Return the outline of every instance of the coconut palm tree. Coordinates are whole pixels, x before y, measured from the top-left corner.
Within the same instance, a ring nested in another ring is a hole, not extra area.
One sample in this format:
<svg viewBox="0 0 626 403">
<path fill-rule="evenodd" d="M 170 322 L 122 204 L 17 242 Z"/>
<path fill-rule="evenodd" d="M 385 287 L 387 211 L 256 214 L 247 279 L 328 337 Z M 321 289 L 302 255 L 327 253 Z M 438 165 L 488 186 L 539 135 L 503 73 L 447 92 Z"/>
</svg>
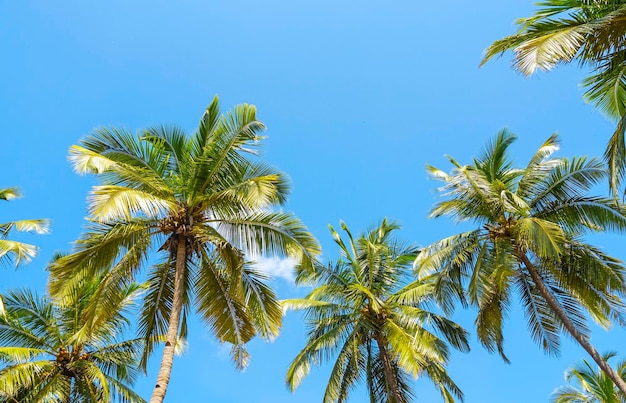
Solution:
<svg viewBox="0 0 626 403">
<path fill-rule="evenodd" d="M 318 364 L 337 354 L 324 396 L 324 402 L 345 401 L 355 384 L 365 378 L 371 402 L 408 402 L 413 395 L 409 377 L 426 376 L 435 384 L 446 402 L 454 401 L 453 395 L 462 398 L 462 392 L 448 375 L 445 367 L 449 358 L 449 349 L 446 342 L 463 351 L 469 351 L 466 331 L 455 323 L 426 309 L 428 302 L 432 301 L 433 284 L 426 279 L 410 281 L 411 266 L 417 254 L 417 248 L 397 241 L 393 236 L 399 225 L 385 220 L 355 240 L 345 223 L 340 224 L 349 239 L 347 244 L 331 226 L 331 233 L 340 249 L 341 257 L 334 265 L 319 269 L 314 290 L 304 298 L 284 301 L 286 309 L 305 310 L 305 316 L 310 329 L 306 345 L 290 365 L 287 374 L 287 383 L 292 392 L 308 373 L 312 364 Z"/>
<path fill-rule="evenodd" d="M 117 402 L 138 403 L 145 401 L 130 388 L 138 373 L 137 368 L 143 339 L 124 340 L 120 339 L 129 322 L 124 315 L 126 310 L 133 305 L 138 293 L 138 286 L 131 284 L 116 295 L 110 294 L 109 306 L 116 309 L 104 312 L 87 327 L 83 317 L 84 312 L 95 292 L 98 278 L 73 290 L 60 301 L 39 296 L 28 290 L 11 291 L 3 296 L 4 308 L 0 315 L 0 402 L 36 403 L 41 402 Z"/>
<path fill-rule="evenodd" d="M 607 146 L 605 156 L 609 164 L 611 189 L 615 195 L 626 174 L 626 147 L 624 137 L 626 126 L 626 0 L 545 0 L 540 3 L 533 16 L 516 20 L 519 27 L 518 33 L 494 42 L 487 50 L 481 64 L 485 63 L 490 59 L 509 50 L 514 50 L 514 67 L 525 75 L 532 75 L 537 69 L 549 70 L 562 63 L 577 61 L 581 66 L 590 67 L 593 72 L 581 83 L 586 90 L 584 96 L 587 101 L 592 103 L 608 116 L 618 121 L 617 127 Z"/>
<path fill-rule="evenodd" d="M 553 392 L 551 401 L 554 403 L 624 403 L 626 399 L 622 393 L 617 389 L 612 381 L 598 367 L 594 368 L 586 359 L 582 363 L 566 372 L 565 377 L 566 381 L 571 383 L 573 381 L 578 384 L 578 388 L 570 385 L 561 387 Z M 622 379 L 626 379 L 626 361 L 621 361 L 616 368 L 616 372 Z M 617 355 L 614 353 L 608 353 L 603 355 L 603 360 L 608 362 L 612 358 Z"/>
<path fill-rule="evenodd" d="M 39 234 L 46 234 L 49 230 L 49 221 L 45 219 L 33 219 L 29 220 L 19 220 L 0 224 L 0 262 L 13 262 L 16 266 L 23 262 L 28 262 L 37 255 L 37 247 L 33 245 L 8 239 L 9 233 L 13 230 L 24 232 L 35 232 Z M 0 190 L 0 200 L 10 200 L 22 196 L 18 188 L 4 188 Z"/>
<path fill-rule="evenodd" d="M 154 348 L 153 335 L 166 334 L 163 356 L 151 402 L 161 402 L 165 395 L 171 373 L 175 344 L 187 334 L 186 318 L 193 306 L 218 339 L 232 344 L 232 356 L 238 367 L 244 367 L 249 359 L 244 345 L 257 334 L 265 338 L 276 337 L 281 324 L 282 312 L 274 291 L 263 282 L 267 278 L 251 266 L 249 258 L 264 254 L 274 254 L 299 258 L 298 275 L 303 279 L 313 267 L 313 260 L 320 250 L 317 242 L 302 223 L 292 214 L 272 209 L 284 203 L 288 192 L 286 175 L 247 155 L 254 156 L 264 125 L 257 120 L 255 106 L 243 104 L 224 115 L 220 114 L 218 100 L 216 96 L 203 115 L 198 129 L 190 137 L 177 127 L 161 126 L 144 130 L 135 135 L 122 129 L 98 129 L 70 149 L 70 161 L 78 173 L 96 173 L 102 184 L 93 188 L 89 197 L 89 216 L 91 221 L 85 235 L 78 241 L 72 254 L 56 261 L 50 268 L 52 278 L 48 289 L 54 295 L 62 295 L 74 282 L 106 271 L 97 299 L 88 316 L 97 317 L 99 312 L 108 309 L 106 295 L 134 278 L 151 261 L 139 327 L 146 344 L 142 360 L 144 371 L 148 356 Z"/>
<path fill-rule="evenodd" d="M 516 169 L 510 159 L 509 147 L 517 137 L 504 129 L 471 165 L 462 165 L 450 157 L 454 168 L 450 174 L 429 166 L 430 174 L 445 183 L 439 190 L 445 200 L 438 202 L 431 212 L 431 217 L 450 216 L 457 220 L 474 223 L 477 228 L 443 239 L 420 251 L 415 264 L 420 276 L 438 275 L 436 296 L 443 298 L 454 295 L 463 302 L 468 302 L 478 307 L 476 326 L 479 339 L 489 351 L 497 350 L 506 361 L 503 349 L 503 319 L 514 297 L 519 296 L 524 307 L 530 332 L 534 340 L 548 353 L 558 354 L 561 335 L 563 331 L 576 340 L 621 390 L 626 390 L 626 384 L 608 365 L 591 344 L 586 314 L 606 329 L 613 320 L 620 320 L 624 306 L 620 298 L 626 287 L 623 264 L 596 248 L 584 242 L 584 233 L 611 230 L 625 231 L 626 227 L 625 210 L 608 199 L 588 195 L 589 189 L 605 177 L 605 168 L 599 160 L 586 158 L 558 159 L 551 156 L 558 147 L 558 137 L 552 134 L 532 157 L 526 168 Z M 440 301 L 446 307 L 452 307 L 452 300 Z"/>
</svg>

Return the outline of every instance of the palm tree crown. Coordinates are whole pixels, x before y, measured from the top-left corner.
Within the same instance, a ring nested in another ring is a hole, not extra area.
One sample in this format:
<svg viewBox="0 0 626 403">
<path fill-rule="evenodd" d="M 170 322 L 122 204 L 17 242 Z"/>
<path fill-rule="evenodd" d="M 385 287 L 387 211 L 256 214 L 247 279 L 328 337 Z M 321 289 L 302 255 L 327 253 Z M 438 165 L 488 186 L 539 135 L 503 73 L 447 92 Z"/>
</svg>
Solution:
<svg viewBox="0 0 626 403">
<path fill-rule="evenodd" d="M 517 20 L 518 33 L 494 42 L 486 51 L 482 64 L 497 55 L 501 55 L 508 50 L 514 50 L 514 67 L 526 75 L 533 74 L 537 69 L 549 70 L 561 63 L 568 63 L 575 60 L 582 65 L 592 67 L 592 73 L 581 83 L 586 90 L 584 96 L 587 101 L 593 103 L 610 117 L 619 120 L 617 129 L 609 141 L 605 155 L 609 164 L 611 189 L 615 194 L 626 173 L 626 146 L 624 140 L 626 125 L 626 0 L 545 0 L 540 3 L 533 16 Z"/>
<path fill-rule="evenodd" d="M 50 289 L 54 295 L 61 295 L 73 282 L 103 271 L 107 272 L 100 289 L 100 301 L 89 315 L 97 315 L 97 311 L 106 309 L 106 294 L 132 279 L 153 253 L 160 258 L 148 272 L 147 289 L 138 329 L 147 342 L 142 364 L 154 348 L 153 335 L 167 333 L 164 355 L 152 401 L 162 401 L 168 384 L 175 343 L 186 334 L 186 319 L 192 304 L 219 340 L 233 344 L 232 355 L 237 365 L 244 367 L 249 359 L 244 345 L 258 333 L 267 339 L 276 336 L 280 328 L 282 313 L 274 292 L 264 282 L 266 276 L 252 268 L 246 256 L 265 254 L 290 255 L 300 260 L 299 273 L 304 276 L 312 267 L 314 258 L 319 252 L 319 244 L 294 215 L 271 209 L 286 201 L 288 186 L 284 174 L 246 155 L 255 154 L 263 124 L 257 120 L 255 107 L 244 103 L 225 115 L 220 114 L 217 96 L 206 110 L 195 133 L 189 136 L 177 127 L 162 126 L 151 128 L 134 135 L 120 129 L 99 129 L 70 149 L 70 160 L 79 173 L 96 173 L 103 184 L 93 188 L 89 198 L 90 225 L 73 253 L 52 265 Z"/>
<path fill-rule="evenodd" d="M 45 219 L 30 219 L 28 220 L 19 220 L 0 224 L 0 262 L 12 261 L 16 266 L 22 262 L 27 262 L 37 255 L 37 247 L 33 245 L 8 239 L 9 234 L 13 230 L 24 232 L 34 232 L 38 234 L 46 234 L 49 230 L 49 221 Z M 0 200 L 9 200 L 22 196 L 18 188 L 4 188 L 0 190 Z"/>
<path fill-rule="evenodd" d="M 551 402 L 554 403 L 624 403 L 626 399 L 604 372 L 592 366 L 586 359 L 582 363 L 567 371 L 565 377 L 568 382 L 574 381 L 578 386 L 578 388 L 569 385 L 560 387 L 553 392 Z M 616 372 L 622 379 L 626 379 L 626 361 L 620 361 L 616 367 Z M 616 357 L 615 353 L 603 354 L 603 359 L 608 362 L 611 358 Z"/>
<path fill-rule="evenodd" d="M 324 402 L 345 401 L 349 392 L 359 380 L 365 378 L 371 402 L 407 402 L 414 396 L 408 377 L 426 376 L 437 386 L 446 403 L 454 401 L 453 396 L 462 397 L 461 391 L 448 375 L 445 368 L 449 357 L 449 349 L 444 339 L 453 346 L 463 351 L 469 350 L 466 332 L 457 324 L 424 308 L 432 298 L 433 286 L 428 280 L 408 282 L 412 263 L 417 253 L 415 246 L 402 244 L 393 238 L 393 233 L 399 226 L 384 219 L 379 226 L 354 239 L 346 224 L 341 224 L 348 237 L 347 245 L 331 226 L 331 232 L 341 251 L 341 258 L 333 265 L 319 269 L 315 288 L 305 299 L 293 299 L 283 302 L 288 309 L 304 309 L 310 329 L 307 344 L 290 365 L 287 375 L 287 384 L 293 391 L 309 372 L 311 364 L 318 364 L 328 359 L 331 354 L 338 353 L 324 396 Z"/>
<path fill-rule="evenodd" d="M 450 175 L 433 167 L 428 168 L 434 177 L 445 182 L 440 191 L 446 199 L 436 204 L 430 215 L 434 217 L 445 215 L 477 224 L 477 228 L 439 241 L 422 250 L 416 261 L 416 268 L 422 277 L 437 273 L 437 293 L 445 307 L 452 307 L 450 295 L 478 306 L 476 325 L 479 339 L 490 351 L 497 350 L 506 359 L 503 348 L 503 320 L 514 296 L 518 296 L 523 304 L 532 338 L 548 353 L 558 354 L 561 330 L 568 333 L 608 372 L 612 371 L 589 342 L 589 329 L 586 322 L 586 313 L 604 328 L 610 326 L 612 320 L 619 320 L 624 306 L 619 298 L 625 289 L 624 268 L 620 262 L 585 242 L 582 237 L 587 231 L 626 230 L 626 219 L 623 208 L 617 206 L 609 199 L 587 195 L 589 189 L 605 177 L 605 169 L 599 160 L 582 158 L 556 159 L 551 156 L 558 148 L 557 135 L 551 136 L 532 157 L 526 168 L 515 169 L 509 157 L 508 148 L 517 137 L 504 129 L 472 165 L 461 165 L 450 158 L 455 167 Z M 617 384 L 621 380 L 613 371 L 612 378 Z"/>
<path fill-rule="evenodd" d="M 27 290 L 12 291 L 3 297 L 4 309 L 0 314 L 0 402 L 21 402 L 25 403 L 46 402 L 113 402 L 141 403 L 145 401 L 129 388 L 138 374 L 137 368 L 142 339 L 124 340 L 119 338 L 129 323 L 123 313 L 133 304 L 137 296 L 138 287 L 132 284 L 114 296 L 110 295 L 110 306 L 117 309 L 102 314 L 88 326 L 83 317 L 84 312 L 94 294 L 97 284 L 97 279 L 92 282 L 72 291 L 61 302 L 38 296 Z"/>
</svg>

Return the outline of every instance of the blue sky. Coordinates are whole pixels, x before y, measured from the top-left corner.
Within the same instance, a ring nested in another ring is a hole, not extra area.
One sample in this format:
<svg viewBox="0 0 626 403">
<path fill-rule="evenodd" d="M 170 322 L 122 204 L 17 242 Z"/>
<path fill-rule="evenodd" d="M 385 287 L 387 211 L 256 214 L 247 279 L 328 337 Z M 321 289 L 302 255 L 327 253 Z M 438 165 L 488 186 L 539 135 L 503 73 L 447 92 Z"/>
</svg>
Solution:
<svg viewBox="0 0 626 403">
<path fill-rule="evenodd" d="M 286 209 L 295 212 L 321 241 L 326 259 L 337 256 L 326 226 L 344 220 L 356 233 L 386 216 L 403 224 L 400 238 L 423 245 L 460 231 L 449 219 L 427 220 L 428 212 L 436 199 L 436 182 L 427 179 L 425 163 L 449 170 L 445 153 L 466 164 L 500 128 L 507 127 L 520 136 L 514 148 L 519 165 L 555 130 L 563 136 L 560 156 L 601 155 L 613 125 L 583 101 L 578 83 L 585 73 L 570 65 L 526 79 L 510 69 L 510 55 L 477 68 L 483 51 L 493 40 L 514 32 L 513 20 L 533 12 L 531 1 L 504 2 L 495 0 L 435 2 L 416 1 L 249 1 L 245 0 L 96 2 L 0 1 L 0 120 L 2 124 L 0 155 L 5 170 L 0 187 L 21 186 L 25 198 L 1 205 L 0 222 L 14 219 L 46 217 L 53 219 L 51 235 L 22 238 L 41 246 L 40 257 L 20 269 L 4 268 L 1 273 L 0 291 L 17 286 L 45 291 L 45 265 L 54 250 L 67 250 L 80 232 L 86 210 L 85 198 L 95 178 L 74 175 L 66 159 L 67 149 L 95 127 L 113 125 L 135 130 L 154 124 L 173 123 L 192 131 L 212 97 L 218 93 L 224 110 L 240 102 L 257 104 L 259 117 L 268 127 L 262 158 L 290 175 L 293 189 Z M 306 332 L 299 315 L 289 313 L 280 337 L 271 344 L 256 340 L 250 346 L 253 361 L 244 373 L 236 372 L 226 352 L 198 321 L 192 326 L 187 353 L 175 360 L 167 402 L 320 402 L 330 368 L 315 368 L 294 395 L 288 392 L 283 381 L 287 365 L 303 345 Z M 586 356 L 583 350 L 565 338 L 560 358 L 547 357 L 531 341 L 518 306 L 514 307 L 505 326 L 505 346 L 512 363 L 507 365 L 473 341 L 470 354 L 454 354 L 448 370 L 471 403 L 522 403 L 548 401 L 550 393 L 563 382 L 563 371 Z M 593 341 L 600 351 L 618 350 L 626 335 L 623 328 L 593 329 Z M 593 241 L 621 259 L 626 259 L 621 235 L 596 236 Z M 417 402 L 441 401 L 436 391 L 427 380 L 416 381 Z M 282 276 L 272 282 L 282 299 L 305 293 Z M 147 377 L 136 388 L 147 399 L 156 376 L 157 355 Z M 473 312 L 458 310 L 454 318 L 472 331 Z M 363 391 L 356 391 L 351 401 L 363 401 Z"/>
</svg>

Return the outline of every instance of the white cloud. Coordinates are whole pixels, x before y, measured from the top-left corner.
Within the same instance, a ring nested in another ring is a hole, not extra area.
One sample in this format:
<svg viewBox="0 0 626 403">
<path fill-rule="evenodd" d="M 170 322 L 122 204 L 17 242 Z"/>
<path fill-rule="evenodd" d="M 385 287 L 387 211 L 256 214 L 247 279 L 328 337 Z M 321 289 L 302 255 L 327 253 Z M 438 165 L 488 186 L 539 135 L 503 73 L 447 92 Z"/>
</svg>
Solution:
<svg viewBox="0 0 626 403">
<path fill-rule="evenodd" d="M 268 275 L 274 279 L 281 278 L 292 284 L 295 282 L 294 269 L 297 263 L 295 259 L 289 257 L 285 258 L 269 257 L 263 257 L 257 256 L 250 259 L 254 262 L 252 266 L 256 269 Z"/>
</svg>

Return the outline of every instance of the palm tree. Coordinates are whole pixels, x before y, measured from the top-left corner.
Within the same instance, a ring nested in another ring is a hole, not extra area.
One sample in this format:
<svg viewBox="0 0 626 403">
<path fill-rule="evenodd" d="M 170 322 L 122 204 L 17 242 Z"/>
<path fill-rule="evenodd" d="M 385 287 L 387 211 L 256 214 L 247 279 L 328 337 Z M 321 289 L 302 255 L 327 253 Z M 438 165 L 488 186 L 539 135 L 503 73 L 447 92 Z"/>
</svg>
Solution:
<svg viewBox="0 0 626 403">
<path fill-rule="evenodd" d="M 136 277 L 150 257 L 153 263 L 147 276 L 147 288 L 138 328 L 147 343 L 141 362 L 145 371 L 147 358 L 154 348 L 153 335 L 166 334 L 163 356 L 151 402 L 160 402 L 164 399 L 170 376 L 175 346 L 187 333 L 186 319 L 193 304 L 205 322 L 220 341 L 233 344 L 232 356 L 237 366 L 244 367 L 249 359 L 244 345 L 257 334 L 265 338 L 272 338 L 278 334 L 282 318 L 281 307 L 272 289 L 263 282 L 267 278 L 250 265 L 249 257 L 270 253 L 299 258 L 298 274 L 304 278 L 313 267 L 313 260 L 320 250 L 317 241 L 293 214 L 270 210 L 284 203 L 288 192 L 285 175 L 256 160 L 247 158 L 245 154 L 255 154 L 263 124 L 257 120 L 255 106 L 244 104 L 224 115 L 220 114 L 218 100 L 216 96 L 202 117 L 199 128 L 190 137 L 177 127 L 163 126 L 150 128 L 135 135 L 121 129 L 98 129 L 70 149 L 70 160 L 78 173 L 96 173 L 103 184 L 93 188 L 89 197 L 90 224 L 84 236 L 77 242 L 73 254 L 59 260 L 50 267 L 52 279 L 48 288 L 53 295 L 62 295 L 67 287 L 96 273 L 106 272 L 99 291 L 98 302 L 87 315 L 97 317 L 99 312 L 108 309 L 106 295 Z"/>
<path fill-rule="evenodd" d="M 354 385 L 365 377 L 371 402 L 408 402 L 413 395 L 408 377 L 425 375 L 437 386 L 446 402 L 454 402 L 453 395 L 462 399 L 462 393 L 446 372 L 449 350 L 444 338 L 454 347 L 463 351 L 469 351 L 466 331 L 453 322 L 424 308 L 432 300 L 433 284 L 426 279 L 409 282 L 410 270 L 417 253 L 417 247 L 403 244 L 392 237 L 399 225 L 385 220 L 355 240 L 345 223 L 340 225 L 348 237 L 348 245 L 331 226 L 331 233 L 341 252 L 341 258 L 333 265 L 319 269 L 315 289 L 303 299 L 292 299 L 283 302 L 287 309 L 304 309 L 309 329 L 307 344 L 290 365 L 287 375 L 287 385 L 293 391 L 308 373 L 312 364 L 319 364 L 338 352 L 324 396 L 324 402 L 345 401 Z"/>
<path fill-rule="evenodd" d="M 626 227 L 625 210 L 608 199 L 587 194 L 592 187 L 605 177 L 605 169 L 600 161 L 586 158 L 556 159 L 551 156 L 558 148 L 558 137 L 553 135 L 542 145 L 524 169 L 515 169 L 507 150 L 517 137 L 504 129 L 472 165 L 462 165 L 450 158 L 455 168 L 450 174 L 429 166 L 430 173 L 445 184 L 439 189 L 445 200 L 436 203 L 430 217 L 451 216 L 458 220 L 475 223 L 477 228 L 439 241 L 422 250 L 414 263 L 420 276 L 438 275 L 435 295 L 444 299 L 452 295 L 464 302 L 466 293 L 470 303 L 478 307 L 476 326 L 479 340 L 490 351 L 497 350 L 506 361 L 503 349 L 503 319 L 515 295 L 522 300 L 531 336 L 547 353 L 558 354 L 561 331 L 565 331 L 581 345 L 622 391 L 626 389 L 626 384 L 608 365 L 591 344 L 586 314 L 606 329 L 613 320 L 620 320 L 624 306 L 619 297 L 625 290 L 624 268 L 620 262 L 585 242 L 582 237 L 585 233 L 606 230 L 624 231 Z M 452 300 L 440 301 L 447 307 L 452 307 Z"/>
<path fill-rule="evenodd" d="M 29 220 L 18 220 L 0 224 L 0 262 L 12 261 L 16 266 L 23 262 L 28 262 L 37 255 L 37 247 L 33 245 L 8 239 L 9 234 L 13 229 L 23 232 L 35 232 L 39 234 L 44 234 L 48 233 L 49 227 L 49 221 L 45 219 L 33 219 Z M 9 200 L 22 196 L 18 188 L 4 188 L 0 190 L 0 200 Z"/>
<path fill-rule="evenodd" d="M 569 386 L 562 386 L 553 392 L 551 401 L 554 403 L 624 403 L 626 399 L 622 393 L 617 389 L 612 381 L 603 372 L 596 368 L 593 368 L 587 360 L 583 360 L 583 363 L 567 371 L 565 377 L 567 382 L 575 381 L 579 387 Z M 626 379 L 626 361 L 622 361 L 616 366 L 616 371 L 622 379 Z M 617 355 L 615 353 L 603 354 L 603 361 L 607 361 Z"/>
<path fill-rule="evenodd" d="M 114 309 L 104 312 L 88 326 L 82 318 L 90 299 L 94 296 L 98 278 L 93 281 L 73 290 L 62 300 L 55 301 L 45 297 L 41 297 L 28 290 L 13 291 L 3 296 L 4 308 L 0 315 L 0 402 L 20 402 L 25 403 L 48 402 L 118 402 L 137 403 L 145 401 L 129 388 L 138 374 L 139 352 L 144 339 L 121 340 L 120 336 L 129 323 L 123 313 L 133 305 L 138 293 L 138 286 L 131 284 L 116 295 L 110 295 L 109 305 Z"/>
<path fill-rule="evenodd" d="M 537 69 L 550 70 L 559 64 L 577 61 L 583 66 L 589 66 L 593 71 L 581 84 L 586 88 L 584 96 L 585 100 L 592 103 L 610 117 L 619 121 L 615 132 L 608 143 L 605 156 L 609 164 L 611 190 L 614 194 L 626 175 L 626 144 L 624 139 L 626 121 L 626 0 L 545 0 L 540 3 L 533 16 L 516 20 L 519 27 L 518 33 L 494 42 L 487 50 L 481 64 L 485 63 L 490 59 L 509 50 L 514 50 L 514 67 L 525 75 L 532 75 Z"/>
</svg>

